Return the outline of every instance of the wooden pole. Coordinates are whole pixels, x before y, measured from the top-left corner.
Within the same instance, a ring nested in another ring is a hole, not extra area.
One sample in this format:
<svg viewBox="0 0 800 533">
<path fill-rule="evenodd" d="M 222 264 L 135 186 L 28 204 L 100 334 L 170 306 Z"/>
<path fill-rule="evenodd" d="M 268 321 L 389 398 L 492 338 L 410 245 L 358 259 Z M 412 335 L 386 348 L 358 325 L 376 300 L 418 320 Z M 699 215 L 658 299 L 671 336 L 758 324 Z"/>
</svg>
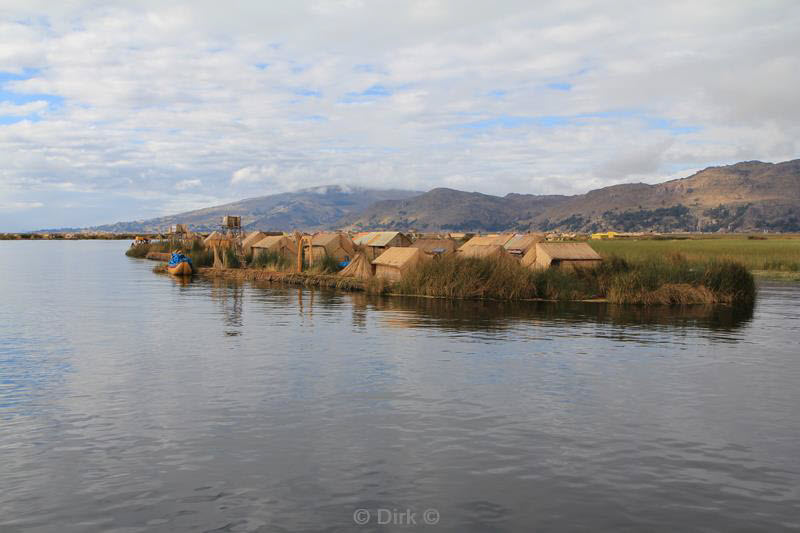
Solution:
<svg viewBox="0 0 800 533">
<path fill-rule="evenodd" d="M 303 240 L 302 236 L 300 232 L 295 232 L 295 238 L 297 250 L 297 259 L 296 270 L 298 273 L 302 273 L 303 267 Z"/>
</svg>

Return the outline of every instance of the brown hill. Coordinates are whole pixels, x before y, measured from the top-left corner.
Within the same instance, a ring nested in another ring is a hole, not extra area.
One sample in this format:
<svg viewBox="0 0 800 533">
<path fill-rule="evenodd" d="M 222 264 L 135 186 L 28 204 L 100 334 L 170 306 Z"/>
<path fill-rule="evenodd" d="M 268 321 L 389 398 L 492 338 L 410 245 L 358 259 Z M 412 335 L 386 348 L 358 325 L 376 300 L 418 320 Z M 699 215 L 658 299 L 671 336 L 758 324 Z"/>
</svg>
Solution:
<svg viewBox="0 0 800 533">
<path fill-rule="evenodd" d="M 616 185 L 573 196 L 544 196 L 513 194 L 502 197 L 444 189 L 435 189 L 419 196 L 398 201 L 379 202 L 348 222 L 354 228 L 418 229 L 425 231 L 456 229 L 477 231 L 536 230 L 597 231 L 603 230 L 634 231 L 800 231 L 800 159 L 776 164 L 751 161 L 727 166 L 707 168 L 691 176 L 654 185 L 641 183 Z"/>
</svg>

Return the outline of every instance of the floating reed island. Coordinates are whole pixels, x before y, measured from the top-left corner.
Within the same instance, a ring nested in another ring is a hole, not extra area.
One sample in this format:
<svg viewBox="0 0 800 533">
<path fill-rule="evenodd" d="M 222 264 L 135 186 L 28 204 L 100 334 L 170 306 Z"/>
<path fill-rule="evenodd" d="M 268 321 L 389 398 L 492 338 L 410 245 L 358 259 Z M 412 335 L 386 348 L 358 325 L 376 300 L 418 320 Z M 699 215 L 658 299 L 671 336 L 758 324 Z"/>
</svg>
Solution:
<svg viewBox="0 0 800 533">
<path fill-rule="evenodd" d="M 550 242 L 540 234 L 508 234 L 473 236 L 410 235 L 389 231 L 351 235 L 346 233 L 319 233 L 311 235 L 254 232 L 245 236 L 242 232 L 215 232 L 205 237 L 186 232 L 156 241 L 139 240 L 126 252 L 130 257 L 167 261 L 171 251 L 178 249 L 192 260 L 196 275 L 242 280 L 277 282 L 388 294 L 460 299 L 589 301 L 644 305 L 752 304 L 757 291 L 752 273 L 743 265 L 731 259 L 690 261 L 680 254 L 634 260 L 612 255 L 601 256 L 586 242 Z"/>
</svg>

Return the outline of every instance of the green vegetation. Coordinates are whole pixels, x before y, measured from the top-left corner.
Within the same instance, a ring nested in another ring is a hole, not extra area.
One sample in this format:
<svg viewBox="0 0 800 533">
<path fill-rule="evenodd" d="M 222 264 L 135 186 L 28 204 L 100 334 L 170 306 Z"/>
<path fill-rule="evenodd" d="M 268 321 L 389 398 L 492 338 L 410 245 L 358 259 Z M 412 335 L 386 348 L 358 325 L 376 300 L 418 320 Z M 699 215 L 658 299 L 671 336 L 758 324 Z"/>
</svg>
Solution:
<svg viewBox="0 0 800 533">
<path fill-rule="evenodd" d="M 223 251 L 223 263 L 226 268 L 241 268 L 241 262 L 234 248 L 230 247 L 226 247 Z"/>
<path fill-rule="evenodd" d="M 258 268 L 268 268 L 279 271 L 287 270 L 291 266 L 291 261 L 283 255 L 277 252 L 268 250 L 260 250 L 252 256 L 252 258 L 248 263 L 251 267 Z"/>
<path fill-rule="evenodd" d="M 590 245 L 604 257 L 618 256 L 630 262 L 659 261 L 668 256 L 679 254 L 689 263 L 706 263 L 712 261 L 736 261 L 751 270 L 759 271 L 800 272 L 800 239 L 788 237 L 750 238 L 744 236 L 714 238 L 685 238 L 678 240 L 630 240 L 626 239 L 596 240 L 589 241 Z"/>
<path fill-rule="evenodd" d="M 504 300 L 530 299 L 567 300 L 580 300 L 604 298 L 613 303 L 666 304 L 721 303 L 749 303 L 755 299 L 755 286 L 752 275 L 742 265 L 728 261 L 711 262 L 704 264 L 692 264 L 677 255 L 670 260 L 632 263 L 620 258 L 612 258 L 595 269 L 563 270 L 559 269 L 529 270 L 510 257 L 484 258 L 466 258 L 450 256 L 422 264 L 407 274 L 392 290 L 405 294 L 455 298 L 486 298 Z"/>
<path fill-rule="evenodd" d="M 131 246 L 125 253 L 126 256 L 134 258 L 145 258 L 147 254 L 152 251 L 149 244 L 141 244 L 136 246 Z"/>
<path fill-rule="evenodd" d="M 147 244 L 142 244 L 128 248 L 125 255 L 135 258 L 145 258 L 149 252 L 169 253 L 177 249 L 182 250 L 184 254 L 190 258 L 195 267 L 201 267 L 212 266 L 214 261 L 213 250 L 205 248 L 201 240 L 194 240 L 190 246 L 186 249 L 186 243 L 175 241 L 166 240 L 164 241 L 152 241 Z"/>
<path fill-rule="evenodd" d="M 338 272 L 341 268 L 338 261 L 333 257 L 326 255 L 323 258 L 311 263 L 307 270 L 309 273 L 320 274 L 329 274 Z"/>
</svg>

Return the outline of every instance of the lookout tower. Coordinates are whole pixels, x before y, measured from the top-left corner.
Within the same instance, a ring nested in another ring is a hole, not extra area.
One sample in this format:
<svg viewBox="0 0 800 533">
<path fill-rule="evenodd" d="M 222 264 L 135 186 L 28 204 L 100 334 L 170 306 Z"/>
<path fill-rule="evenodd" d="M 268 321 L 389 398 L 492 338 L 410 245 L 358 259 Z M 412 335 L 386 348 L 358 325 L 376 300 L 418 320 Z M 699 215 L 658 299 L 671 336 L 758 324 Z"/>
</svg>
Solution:
<svg viewBox="0 0 800 533">
<path fill-rule="evenodd" d="M 227 215 L 222 217 L 221 230 L 226 234 L 231 236 L 235 240 L 241 240 L 242 236 L 241 216 Z"/>
</svg>

